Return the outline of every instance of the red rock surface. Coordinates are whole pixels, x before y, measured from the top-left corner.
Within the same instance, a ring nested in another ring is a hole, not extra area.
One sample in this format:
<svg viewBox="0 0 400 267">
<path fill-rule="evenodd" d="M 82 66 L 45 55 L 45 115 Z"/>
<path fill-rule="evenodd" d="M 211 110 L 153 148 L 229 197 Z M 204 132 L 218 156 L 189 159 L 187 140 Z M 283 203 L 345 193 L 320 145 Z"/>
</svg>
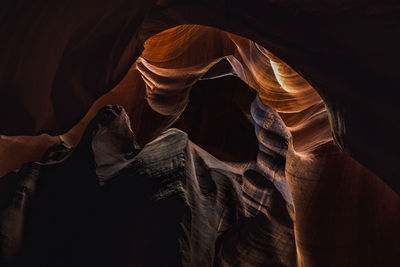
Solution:
<svg viewBox="0 0 400 267">
<path fill-rule="evenodd" d="M 178 1 L 107 1 L 38 1 L 33 2 L 5 0 L 0 11 L 0 52 L 0 134 L 0 175 L 5 174 L 25 162 L 39 160 L 46 149 L 60 138 L 73 146 L 77 144 L 86 126 L 101 107 L 107 104 L 118 104 L 124 107 L 131 118 L 133 129 L 142 145 L 173 125 L 181 127 L 196 141 L 215 156 L 228 161 L 245 161 L 246 157 L 252 157 L 255 138 L 244 122 L 237 132 L 232 123 L 217 123 L 211 118 L 219 109 L 234 121 L 232 107 L 246 109 L 252 90 L 257 91 L 262 101 L 280 114 L 292 136 L 286 164 L 286 178 L 289 183 L 295 207 L 294 221 L 299 266 L 400 266 L 398 255 L 400 248 L 400 172 L 397 167 L 400 147 L 399 107 L 397 98 L 400 37 L 399 3 L 392 1 L 322 1 L 291 2 L 281 1 Z M 222 58 L 227 59 L 241 80 L 220 79 L 205 81 L 198 80 Z M 210 142 L 214 136 L 224 136 L 224 132 L 233 137 L 224 144 Z M 246 139 L 249 147 L 236 145 L 240 138 Z M 225 86 L 233 89 L 223 93 L 216 92 Z M 38 137 L 20 135 L 33 135 L 47 133 Z M 222 104 L 212 103 L 216 98 Z M 199 127 L 193 120 L 201 122 Z M 227 146 L 237 146 L 236 150 Z"/>
</svg>

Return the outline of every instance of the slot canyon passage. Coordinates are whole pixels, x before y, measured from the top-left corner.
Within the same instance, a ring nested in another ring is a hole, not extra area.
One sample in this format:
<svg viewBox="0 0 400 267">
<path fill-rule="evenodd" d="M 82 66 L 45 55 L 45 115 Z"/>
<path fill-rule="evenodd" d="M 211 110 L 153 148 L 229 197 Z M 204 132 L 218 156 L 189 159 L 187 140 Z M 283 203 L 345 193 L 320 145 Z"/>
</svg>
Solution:
<svg viewBox="0 0 400 267">
<path fill-rule="evenodd" d="M 400 107 L 397 100 L 400 54 L 400 2 L 387 0 L 319 1 L 130 0 L 96 1 L 3 0 L 0 4 L 0 208 L 0 266 L 391 266 L 400 266 L 400 155 Z"/>
</svg>

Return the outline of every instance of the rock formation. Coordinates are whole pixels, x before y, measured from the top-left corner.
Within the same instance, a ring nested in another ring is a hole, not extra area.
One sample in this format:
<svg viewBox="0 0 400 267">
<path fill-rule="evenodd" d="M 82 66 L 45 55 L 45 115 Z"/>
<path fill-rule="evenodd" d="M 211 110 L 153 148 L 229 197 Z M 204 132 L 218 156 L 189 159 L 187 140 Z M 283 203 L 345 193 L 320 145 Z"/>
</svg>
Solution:
<svg viewBox="0 0 400 267">
<path fill-rule="evenodd" d="M 135 0 L 99 1 L 25 1 L 5 0 L 1 7 L 0 111 L 0 176 L 20 167 L 23 163 L 41 160 L 45 151 L 53 144 L 62 141 L 72 148 L 79 144 L 86 129 L 101 107 L 111 104 L 122 105 L 130 119 L 138 146 L 144 146 L 172 127 L 185 131 L 193 142 L 224 164 L 244 170 L 249 162 L 256 162 L 262 171 L 262 177 L 273 184 L 290 209 L 296 249 L 296 265 L 302 266 L 399 266 L 400 238 L 400 173 L 398 167 L 400 143 L 399 108 L 397 104 L 397 65 L 400 59 L 400 5 L 394 1 L 306 1 L 300 2 L 251 0 L 247 1 L 164 0 L 154 1 Z M 270 145 L 278 142 L 272 128 L 278 119 L 285 137 L 285 152 L 283 157 Z M 224 247 L 240 242 L 245 235 L 258 227 L 238 224 L 238 234 L 224 240 Z M 278 157 L 280 169 L 267 171 Z M 234 262 L 221 260 L 222 266 L 235 266 Z M 247 261 L 248 266 L 258 266 L 255 262 Z M 216 255 L 225 253 L 222 248 Z M 270 233 L 279 229 L 271 227 Z"/>
</svg>

